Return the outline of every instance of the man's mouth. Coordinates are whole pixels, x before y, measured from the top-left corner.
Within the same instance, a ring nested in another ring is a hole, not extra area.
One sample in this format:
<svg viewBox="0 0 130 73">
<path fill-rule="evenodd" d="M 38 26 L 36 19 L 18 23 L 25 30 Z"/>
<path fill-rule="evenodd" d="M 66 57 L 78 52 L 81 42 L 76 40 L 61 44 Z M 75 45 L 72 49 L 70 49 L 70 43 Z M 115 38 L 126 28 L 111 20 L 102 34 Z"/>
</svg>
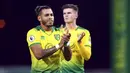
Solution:
<svg viewBox="0 0 130 73">
<path fill-rule="evenodd" d="M 53 22 L 53 20 L 48 20 L 48 22 Z"/>
<path fill-rule="evenodd" d="M 68 20 L 68 18 L 64 18 L 67 20 Z"/>
</svg>

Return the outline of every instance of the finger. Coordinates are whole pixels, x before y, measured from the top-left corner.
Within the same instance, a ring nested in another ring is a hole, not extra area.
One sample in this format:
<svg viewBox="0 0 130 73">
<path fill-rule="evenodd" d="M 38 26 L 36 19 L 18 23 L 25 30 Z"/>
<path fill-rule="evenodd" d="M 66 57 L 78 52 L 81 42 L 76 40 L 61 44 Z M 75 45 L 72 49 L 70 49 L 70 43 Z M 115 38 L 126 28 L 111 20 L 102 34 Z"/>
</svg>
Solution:
<svg viewBox="0 0 130 73">
<path fill-rule="evenodd" d="M 69 33 L 68 34 L 64 34 L 62 35 L 68 38 L 70 38 L 71 34 Z"/>
<path fill-rule="evenodd" d="M 66 26 L 64 29 L 63 27 L 63 34 L 66 34 L 66 28 L 67 30 Z"/>
<path fill-rule="evenodd" d="M 68 28 L 66 27 L 64 28 L 65 34 L 68 34 L 69 32 Z"/>
<path fill-rule="evenodd" d="M 61 42 L 64 43 L 64 36 L 61 37 Z"/>
<path fill-rule="evenodd" d="M 61 24 L 60 29 L 63 29 L 63 24 Z"/>
<path fill-rule="evenodd" d="M 67 29 L 67 27 L 65 27 L 64 30 L 65 32 Z"/>
<path fill-rule="evenodd" d="M 70 38 L 71 34 L 69 33 L 65 35 L 68 36 L 66 37 Z"/>
<path fill-rule="evenodd" d="M 64 29 L 65 34 L 66 34 L 67 28 L 66 26 Z"/>
<path fill-rule="evenodd" d="M 72 34 L 68 33 L 68 37 L 71 37 L 71 35 Z"/>
<path fill-rule="evenodd" d="M 69 32 L 68 28 L 67 30 L 66 28 L 66 34 L 70 33 Z"/>
<path fill-rule="evenodd" d="M 82 38 L 86 35 L 84 34 L 86 33 L 82 32 L 81 37 Z"/>
<path fill-rule="evenodd" d="M 79 43 L 81 40 L 85 35 L 84 31 L 83 33 L 79 35 L 78 40 Z"/>
<path fill-rule="evenodd" d="M 64 34 L 63 38 L 67 38 L 67 35 Z"/>
<path fill-rule="evenodd" d="M 83 31 L 82 36 L 85 36 L 85 33 Z"/>
<path fill-rule="evenodd" d="M 68 38 L 64 38 L 64 41 L 67 42 L 71 39 Z"/>
<path fill-rule="evenodd" d="M 78 41 L 80 41 L 82 36 L 81 33 L 78 37 Z"/>
<path fill-rule="evenodd" d="M 69 37 L 66 35 L 65 36 L 64 34 L 63 39 L 69 40 L 71 38 Z"/>
</svg>

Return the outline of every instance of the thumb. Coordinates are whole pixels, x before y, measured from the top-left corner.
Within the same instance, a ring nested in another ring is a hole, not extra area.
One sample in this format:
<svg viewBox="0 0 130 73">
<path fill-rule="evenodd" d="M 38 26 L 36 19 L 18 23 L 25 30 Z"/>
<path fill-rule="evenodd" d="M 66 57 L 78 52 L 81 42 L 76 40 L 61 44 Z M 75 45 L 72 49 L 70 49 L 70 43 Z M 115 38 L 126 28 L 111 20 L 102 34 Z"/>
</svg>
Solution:
<svg viewBox="0 0 130 73">
<path fill-rule="evenodd" d="M 78 42 L 80 42 L 85 35 L 84 31 L 83 33 L 80 34 L 78 38 Z"/>
<path fill-rule="evenodd" d="M 83 38 L 85 35 L 84 31 L 82 34 Z"/>
<path fill-rule="evenodd" d="M 69 31 L 70 30 L 66 29 L 66 34 L 69 34 Z"/>
</svg>

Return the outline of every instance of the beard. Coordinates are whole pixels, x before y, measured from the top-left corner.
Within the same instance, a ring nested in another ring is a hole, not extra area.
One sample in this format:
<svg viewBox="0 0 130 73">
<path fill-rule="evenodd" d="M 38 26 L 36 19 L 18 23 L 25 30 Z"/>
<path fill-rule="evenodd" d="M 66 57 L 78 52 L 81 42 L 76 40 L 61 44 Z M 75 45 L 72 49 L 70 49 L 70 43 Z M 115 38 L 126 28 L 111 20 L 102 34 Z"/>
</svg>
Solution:
<svg viewBox="0 0 130 73">
<path fill-rule="evenodd" d="M 49 28 L 53 26 L 53 20 L 50 20 L 46 21 L 42 21 L 42 24 Z"/>
</svg>

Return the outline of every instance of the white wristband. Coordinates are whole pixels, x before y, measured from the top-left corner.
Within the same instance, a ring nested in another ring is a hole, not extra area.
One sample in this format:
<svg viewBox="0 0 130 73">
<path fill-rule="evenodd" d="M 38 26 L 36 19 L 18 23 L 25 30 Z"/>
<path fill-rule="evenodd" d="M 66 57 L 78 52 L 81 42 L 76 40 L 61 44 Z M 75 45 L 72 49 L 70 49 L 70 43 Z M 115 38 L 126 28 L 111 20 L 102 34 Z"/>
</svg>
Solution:
<svg viewBox="0 0 130 73">
<path fill-rule="evenodd" d="M 66 44 L 67 48 L 70 44 L 70 41 Z"/>
<path fill-rule="evenodd" d="M 55 49 L 60 49 L 58 48 L 60 47 L 58 43 L 55 47 L 57 48 Z"/>
</svg>

